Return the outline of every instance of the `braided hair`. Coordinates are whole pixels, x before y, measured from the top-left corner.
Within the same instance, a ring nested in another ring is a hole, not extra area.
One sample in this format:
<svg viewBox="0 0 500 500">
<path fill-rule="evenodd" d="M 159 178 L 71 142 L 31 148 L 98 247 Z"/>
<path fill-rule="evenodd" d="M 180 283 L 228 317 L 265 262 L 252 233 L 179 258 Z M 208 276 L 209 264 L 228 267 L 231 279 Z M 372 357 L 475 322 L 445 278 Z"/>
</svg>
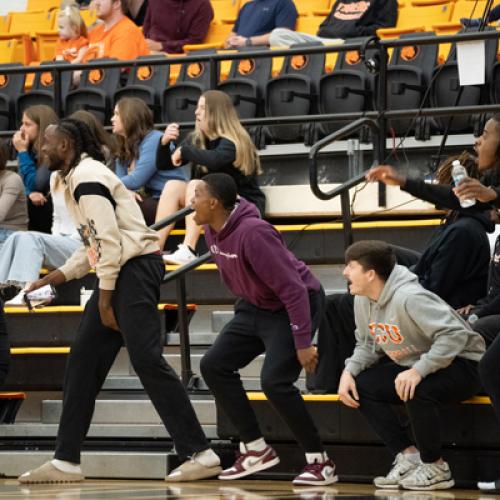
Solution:
<svg viewBox="0 0 500 500">
<path fill-rule="evenodd" d="M 57 131 L 67 137 L 72 141 L 75 151 L 75 155 L 69 168 L 70 170 L 77 166 L 80 163 L 82 154 L 86 154 L 90 157 L 97 161 L 104 162 L 105 160 L 101 147 L 88 125 L 81 121 L 75 119 L 67 118 L 59 121 L 57 125 Z"/>
</svg>

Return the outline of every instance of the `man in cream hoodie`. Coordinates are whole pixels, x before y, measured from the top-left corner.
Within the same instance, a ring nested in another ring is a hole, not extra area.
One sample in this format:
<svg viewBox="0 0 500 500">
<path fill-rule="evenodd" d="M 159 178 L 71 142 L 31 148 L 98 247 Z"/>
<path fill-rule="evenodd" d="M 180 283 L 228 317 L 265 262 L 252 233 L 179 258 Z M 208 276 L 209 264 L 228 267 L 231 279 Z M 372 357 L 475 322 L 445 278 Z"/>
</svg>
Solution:
<svg viewBox="0 0 500 500">
<path fill-rule="evenodd" d="M 397 264 L 391 246 L 381 241 L 362 241 L 352 245 L 346 250 L 344 275 L 349 281 L 350 294 L 355 295 L 354 308 L 356 328 L 356 346 L 352 356 L 347 359 L 339 386 L 340 399 L 346 405 L 360 410 L 395 457 L 392 469 L 387 476 L 374 478 L 375 486 L 382 488 L 402 488 L 414 490 L 450 489 L 454 484 L 448 464 L 443 459 L 441 453 L 440 425 L 438 409 L 440 405 L 462 401 L 474 395 L 479 387 L 477 365 L 485 350 L 484 339 L 469 328 L 454 310 L 435 294 L 424 289 L 418 282 L 418 278 L 406 268 Z M 409 436 L 391 406 L 402 403 L 406 406 L 414 437 Z"/>
<path fill-rule="evenodd" d="M 81 446 L 90 425 L 96 398 L 120 348 L 126 346 L 131 362 L 154 406 L 173 440 L 177 453 L 186 461 L 168 475 L 166 480 L 184 481 L 216 476 L 221 472 L 219 457 L 210 449 L 185 390 L 177 375 L 164 359 L 157 308 L 161 283 L 165 271 L 157 243 L 158 235 L 146 226 L 139 207 L 121 181 L 104 164 L 100 147 L 85 124 L 76 120 L 66 119 L 46 128 L 42 150 L 51 171 L 58 171 L 63 181 L 66 205 L 84 243 L 63 266 L 31 284 L 30 291 L 45 285 L 56 285 L 85 275 L 94 267 L 97 278 L 96 287 L 85 308 L 82 320 L 72 345 L 65 373 L 63 408 L 59 426 L 54 459 L 18 477 L 19 483 L 81 482 L 84 478 L 80 466 Z"/>
</svg>

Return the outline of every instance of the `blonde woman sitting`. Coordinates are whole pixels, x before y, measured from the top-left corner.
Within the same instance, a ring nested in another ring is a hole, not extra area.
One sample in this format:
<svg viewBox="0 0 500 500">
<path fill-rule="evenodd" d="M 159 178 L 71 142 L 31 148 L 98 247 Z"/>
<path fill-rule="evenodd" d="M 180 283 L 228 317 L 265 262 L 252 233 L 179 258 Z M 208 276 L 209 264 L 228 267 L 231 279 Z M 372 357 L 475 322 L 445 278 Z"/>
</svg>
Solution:
<svg viewBox="0 0 500 500">
<path fill-rule="evenodd" d="M 261 172 L 258 152 L 250 137 L 241 124 L 229 96 L 220 91 L 210 90 L 201 95 L 195 113 L 195 129 L 176 150 L 173 142 L 179 138 L 179 126 L 174 123 L 167 127 L 159 145 L 157 153 L 157 166 L 158 170 L 178 168 L 190 162 L 192 172 L 190 181 L 187 186 L 183 182 L 171 181 L 165 186 L 159 201 L 156 218 L 157 221 L 190 204 L 193 197 L 197 182 L 209 173 L 219 172 L 228 174 L 235 180 L 240 196 L 255 204 L 263 216 L 265 209 L 265 196 L 259 187 L 257 177 Z M 191 215 L 186 218 L 186 234 L 183 242 L 174 253 L 162 256 L 167 263 L 184 264 L 196 259 L 195 249 L 201 230 Z M 160 244 L 162 249 L 173 225 L 160 231 Z"/>
</svg>

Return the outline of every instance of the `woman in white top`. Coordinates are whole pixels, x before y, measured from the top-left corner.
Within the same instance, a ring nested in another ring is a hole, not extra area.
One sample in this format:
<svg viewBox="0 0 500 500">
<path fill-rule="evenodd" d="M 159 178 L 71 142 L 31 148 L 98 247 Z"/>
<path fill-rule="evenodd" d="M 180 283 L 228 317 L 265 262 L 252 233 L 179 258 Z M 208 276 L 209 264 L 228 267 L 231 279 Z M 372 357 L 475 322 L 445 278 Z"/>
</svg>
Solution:
<svg viewBox="0 0 500 500">
<path fill-rule="evenodd" d="M 65 204 L 63 190 L 59 187 L 60 179 L 58 173 L 51 173 L 50 188 L 53 204 L 53 221 L 51 234 L 32 231 L 17 232 L 8 237 L 3 245 L 0 255 L 0 287 L 3 291 L 2 295 L 7 299 L 18 293 L 13 299 L 5 303 L 6 306 L 15 305 L 24 305 L 21 291 L 28 283 L 38 279 L 41 267 L 52 269 L 62 266 L 71 255 L 82 243 L 80 236 L 71 220 Z"/>
</svg>

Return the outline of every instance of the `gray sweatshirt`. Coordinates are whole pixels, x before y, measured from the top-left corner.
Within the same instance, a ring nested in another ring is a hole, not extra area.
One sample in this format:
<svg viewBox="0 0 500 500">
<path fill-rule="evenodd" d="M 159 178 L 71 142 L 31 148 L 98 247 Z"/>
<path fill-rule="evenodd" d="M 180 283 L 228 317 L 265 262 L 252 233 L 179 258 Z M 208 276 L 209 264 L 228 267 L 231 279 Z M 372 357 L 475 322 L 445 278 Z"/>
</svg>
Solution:
<svg viewBox="0 0 500 500">
<path fill-rule="evenodd" d="M 438 296 L 422 287 L 418 282 L 418 278 L 405 267 L 396 265 L 389 277 L 378 301 L 375 302 L 364 296 L 356 296 L 354 302 L 356 346 L 352 356 L 345 361 L 346 369 L 354 376 L 377 362 L 384 354 L 400 365 L 415 368 L 423 378 L 438 370 L 449 366 L 456 356 L 476 361 L 480 360 L 485 350 L 485 342 L 479 334 L 472 331 L 454 310 Z"/>
</svg>

